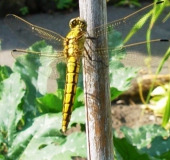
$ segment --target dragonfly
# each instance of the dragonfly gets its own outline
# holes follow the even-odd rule
[[[25,65],[30,66],[34,63],[40,63],[34,60],[35,57],[41,61],[46,68],[50,66],[53,70],[48,73],[40,69],[36,71],[41,73],[47,75],[45,76],[59,78],[59,75],[56,70],[56,64],[63,62],[67,64],[66,73],[66,79],[64,96],[63,105],[63,117],[61,130],[64,134],[67,130],[74,104],[76,89],[78,81],[78,77],[80,69],[80,62],[83,57],[88,59],[89,61],[93,61],[93,59],[86,50],[85,45],[87,40],[93,39],[92,41],[96,40],[100,37],[105,36],[106,34],[110,35],[114,34],[116,41],[112,42],[108,41],[108,48],[99,48],[94,51],[102,60],[102,56],[105,56],[106,50],[115,57],[125,51],[126,51],[126,56],[121,61],[123,64],[131,66],[135,65],[140,66],[145,66],[146,64],[143,60],[148,56],[147,54],[148,50],[147,45],[149,41],[153,53],[157,58],[158,61],[160,57],[159,53],[165,53],[159,47],[166,49],[170,46],[169,39],[162,39],[160,38],[147,41],[146,40],[140,41],[145,34],[146,30],[150,23],[147,19],[150,15],[151,18],[152,9],[154,5],[158,6],[164,5],[165,1],[159,1],[143,8],[123,18],[95,28],[93,30],[94,34],[91,38],[87,32],[87,22],[79,17],[70,20],[69,27],[70,25],[70,30],[65,38],[59,34],[50,30],[32,24],[17,16],[12,14],[8,14],[5,18],[5,22],[14,33],[21,41],[29,46],[33,45],[38,41],[44,40],[48,45],[53,46],[54,49],[53,54],[47,51],[46,52],[25,50],[23,49],[16,49],[12,51],[12,56],[18,60],[21,64]],[[142,24],[142,29],[144,28],[145,32],[139,33],[132,36],[138,35],[137,39],[134,44],[132,38],[128,38],[130,35],[130,29],[132,28],[139,29],[139,23],[136,25],[139,20]],[[29,62],[25,62],[24,55],[30,55]],[[130,62],[128,65],[128,59],[131,59],[137,63]],[[137,51],[144,53],[144,54],[137,53]]]

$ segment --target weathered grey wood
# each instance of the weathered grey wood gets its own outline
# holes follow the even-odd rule
[[[102,37],[96,41],[96,39],[92,40],[93,39],[88,39],[86,45],[85,45],[87,52],[93,60],[91,61],[84,58],[83,64],[85,101],[86,107],[86,124],[87,144],[88,160],[113,160],[113,145],[111,120],[110,101],[110,89],[109,78],[108,57],[102,57],[98,56],[94,51],[96,48],[107,47],[107,37]],[[106,0],[80,0],[79,3],[80,13],[80,17],[86,20],[87,24],[88,36],[90,37],[94,37],[94,34],[92,30],[94,28],[101,25],[106,24],[107,17],[106,6]]]

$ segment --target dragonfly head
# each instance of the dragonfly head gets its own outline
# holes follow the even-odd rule
[[[87,29],[87,25],[86,21],[82,19],[79,17],[77,18],[71,19],[69,23],[69,25],[71,29],[76,28],[78,28],[82,30],[82,31],[86,31]]]

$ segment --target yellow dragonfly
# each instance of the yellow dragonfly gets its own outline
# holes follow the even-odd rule
[[[108,34],[108,39],[113,33],[116,41],[108,41],[108,46],[107,50],[102,48],[98,49],[94,51],[99,57],[101,60],[105,52],[103,51],[108,51],[112,55],[114,55],[114,58],[126,50],[126,55],[124,59],[120,60],[126,65],[133,66],[145,66],[145,59],[148,55],[147,54],[148,51],[146,39],[142,39],[145,35],[146,31],[150,24],[149,17],[151,17],[153,10],[154,3],[148,6],[141,9],[130,15],[118,20],[111,22],[106,25],[100,26],[94,29],[95,37],[90,37],[87,33],[87,26],[86,22],[82,19],[78,17],[71,20],[69,24],[70,30],[65,38],[60,35],[59,34],[32,24],[19,17],[15,15],[10,14],[5,17],[5,22],[9,27],[22,41],[24,43],[30,46],[38,41],[44,40],[48,45],[53,46],[54,49],[52,55],[49,51],[44,52],[38,51],[38,52],[20,49],[16,49],[12,51],[12,56],[18,60],[21,63],[28,66],[31,66],[33,62],[36,63],[34,59],[35,57],[39,59],[45,67],[46,70],[50,66],[52,67],[52,71],[45,73],[43,69],[39,68],[38,72],[44,73],[48,76],[57,78],[60,76],[56,72],[56,64],[64,61],[67,65],[65,90],[65,94],[63,102],[63,115],[62,126],[61,130],[65,133],[67,130],[74,104],[74,99],[78,80],[78,76],[80,68],[80,62],[82,57],[88,58],[89,60],[93,60],[88,54],[85,50],[84,44],[85,44],[87,39],[93,39],[93,41],[99,37],[103,36]],[[159,39],[150,40],[151,48],[153,55],[159,59],[160,53],[164,53],[169,46],[169,39],[160,39],[163,37],[156,37]],[[131,28],[136,31],[138,29],[142,30],[138,34],[128,34],[134,31],[130,32]],[[27,54],[31,55],[28,62],[25,62],[23,56]],[[164,5],[164,1],[159,1],[161,2],[155,3],[156,7],[161,7],[159,6]],[[138,35],[133,43],[133,38],[131,39],[132,35],[134,37]],[[160,50],[164,47],[164,51]],[[132,61],[127,60],[131,59]],[[142,27],[140,26],[142,23]]]

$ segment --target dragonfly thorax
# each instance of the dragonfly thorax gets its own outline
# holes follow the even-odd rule
[[[75,18],[71,20],[69,25],[70,25],[71,30],[70,31],[67,35],[64,41],[64,53],[65,57],[69,58],[70,57],[74,57],[78,60],[81,56],[83,52],[84,48],[84,44],[86,39],[85,34],[86,34],[86,30],[87,26],[85,21],[80,19],[79,17],[77,18]]]

